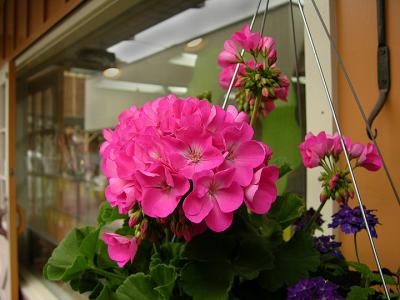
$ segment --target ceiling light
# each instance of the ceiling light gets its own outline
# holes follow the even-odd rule
[[[181,54],[169,60],[170,63],[172,64],[189,67],[195,67],[198,56],[199,55],[187,53],[181,53]]]
[[[168,89],[170,92],[178,95],[186,94],[188,90],[186,87],[170,86],[169,85]]]
[[[131,40],[126,40],[118,43],[108,48],[107,51],[110,52],[115,53],[116,57],[121,61],[129,64],[151,55],[155,53],[159,52],[165,49],[163,46],[150,43]]]
[[[117,90],[124,91],[136,92],[147,93],[155,93],[160,94],[165,93],[165,90],[163,86],[154,84],[140,83],[126,81],[114,80],[101,79],[96,82],[95,85],[98,88]]]
[[[171,47],[191,40],[195,37],[203,36],[216,30],[238,22],[246,22],[246,19],[254,13],[254,7],[246,1],[240,0],[206,0],[204,6],[200,8],[190,8],[137,34],[130,40],[122,41],[107,49],[107,51],[115,53],[118,59],[125,62],[130,63],[141,59]],[[288,2],[288,0],[272,0],[269,6],[270,10],[283,4]],[[260,13],[266,8],[261,8]]]
[[[198,46],[203,42],[203,38],[197,38],[187,43],[186,46],[190,48],[194,48]]]
[[[112,67],[108,68],[103,71],[103,75],[107,78],[114,78],[118,77],[121,73],[120,69],[115,67]]]

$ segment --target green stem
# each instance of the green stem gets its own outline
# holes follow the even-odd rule
[[[317,210],[311,218],[307,225],[304,227],[304,231],[306,232],[310,230],[312,225],[315,221],[323,208],[328,199],[322,202],[321,203]]]
[[[91,269],[96,273],[103,276],[108,278],[113,277],[122,280],[123,282],[126,278],[125,276],[121,275],[106,271],[105,270],[94,267]]]
[[[251,117],[250,124],[253,128],[254,129],[258,111],[261,100],[261,96],[259,94],[256,98],[252,113]]]
[[[359,253],[358,252],[357,237],[357,233],[355,233],[354,236],[354,240],[355,252],[358,263],[360,263]]]

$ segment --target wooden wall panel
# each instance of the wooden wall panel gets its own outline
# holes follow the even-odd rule
[[[14,38],[15,34],[15,22],[14,7],[15,9],[14,1],[6,1],[5,4],[5,56],[9,58],[12,54],[14,50],[15,42]]]
[[[46,1],[45,14],[45,21],[46,21],[53,18],[55,16],[61,15],[59,14],[62,13],[63,9],[65,9],[66,1],[64,0],[48,0]]]
[[[29,12],[28,19],[29,17],[28,26],[28,36],[32,35],[36,32],[40,31],[43,26],[45,17],[44,16],[45,9],[44,7],[45,1],[43,0],[28,0],[28,14]]]
[[[2,0],[0,3],[0,66],[15,57],[44,34],[52,27],[60,21],[85,0]]]
[[[378,98],[377,71],[377,39],[376,0],[336,0],[336,24],[338,47],[367,115],[370,113]],[[398,30],[400,26],[400,0],[386,0],[386,11],[387,43],[390,49],[391,79],[391,88],[387,102],[373,124],[373,128],[378,128],[377,140],[385,157],[388,167],[392,173],[393,179],[397,189],[400,189],[400,133],[400,63],[400,36]],[[395,272],[400,265],[399,229],[400,225],[400,207],[397,203],[383,170],[376,172],[369,172],[363,169],[356,171],[361,193],[367,207],[371,209],[376,209],[381,225],[377,226],[378,237],[376,241],[382,264]],[[349,136],[355,141],[368,142],[365,126],[362,120],[343,75],[338,73],[338,99],[340,119],[343,127],[344,134]],[[375,265],[365,231],[358,236],[359,244],[360,259],[375,269]],[[340,238],[343,243],[343,250],[346,257],[351,260],[356,260],[354,252],[353,238],[347,235],[342,234]]]
[[[24,43],[28,37],[28,23],[29,25],[28,18],[28,0],[17,0],[16,8],[16,46],[20,45]]]
[[[4,14],[5,3],[2,1],[0,1],[0,67],[3,63],[5,58],[5,35],[4,31],[5,27],[4,25],[5,21],[5,12]]]

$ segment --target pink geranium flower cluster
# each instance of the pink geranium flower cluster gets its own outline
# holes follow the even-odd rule
[[[343,150],[341,144],[339,135],[336,132],[333,136],[323,131],[316,136],[311,133],[307,134],[303,143],[298,146],[300,150],[304,165],[308,168],[313,168],[324,164],[323,160],[330,156],[336,161],[338,160],[340,154]],[[344,137],[344,141],[351,160],[355,160],[355,167],[361,166],[370,171],[378,171],[382,166],[382,161],[378,153],[375,145],[371,143],[364,145],[360,143],[353,143],[348,137]]]
[[[189,232],[185,229],[198,225],[206,226],[213,231],[220,232],[226,230],[232,223],[234,212],[244,203],[250,211],[259,214],[267,213],[277,196],[276,181],[279,173],[277,167],[268,165],[272,152],[266,144],[253,140],[253,130],[247,122],[247,115],[231,106],[225,111],[220,107],[195,98],[179,99],[173,94],[147,103],[141,108],[132,107],[124,111],[119,117],[119,121],[114,130],[108,129],[104,130],[105,141],[100,150],[103,171],[109,181],[106,191],[106,197],[112,207],[118,207],[119,213],[129,215],[129,225],[137,229],[133,237],[124,237],[113,234],[105,234],[103,238],[108,245],[110,257],[122,266],[133,258],[137,245],[146,233],[147,228],[154,219],[158,225],[167,224],[172,220],[179,220],[179,224],[174,224],[174,228],[184,228],[180,233],[189,240],[196,230]]]
[[[321,174],[320,179],[322,183],[323,190],[320,197],[322,201],[332,198],[340,203],[346,203],[348,199],[354,197],[354,192],[351,185],[351,179],[348,177],[349,173],[347,168],[340,168],[338,162],[340,155],[343,151],[339,136],[336,132],[333,136],[323,131],[316,135],[308,132],[303,143],[299,145],[300,152],[303,160],[304,166],[308,168],[314,168],[318,166],[322,166],[324,170]],[[382,161],[374,144],[369,143],[365,145],[360,143],[353,143],[348,137],[344,137],[344,141],[351,160],[353,169],[358,167],[362,167],[370,171],[378,171],[382,166]]]
[[[289,87],[289,79],[276,67],[277,53],[275,46],[275,40],[266,36],[262,37],[259,32],[251,32],[248,25],[245,25],[240,32],[234,33],[231,40],[224,41],[224,50],[218,55],[218,63],[222,69],[219,78],[220,85],[227,90],[231,81],[237,64],[240,64],[238,73],[233,86],[238,89],[237,100],[239,110],[249,112],[253,110],[256,102],[256,98],[260,96],[261,104],[257,109],[261,110],[266,117],[275,107],[274,100],[279,99],[286,101]],[[238,46],[243,49],[253,57],[249,60],[245,60],[236,46]]]

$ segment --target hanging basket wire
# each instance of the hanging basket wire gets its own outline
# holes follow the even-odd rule
[[[354,185],[355,191],[362,215],[362,218],[368,235],[369,241],[374,257],[383,285],[387,299],[390,299],[389,293],[382,269],[378,253],[369,227],[363,202],[355,175],[352,169],[348,150],[346,146],[335,108],[333,104],[332,97],[327,86],[325,77],[313,39],[301,2],[297,0],[297,2],[301,15],[313,53],[316,62],[318,67],[320,78],[321,78],[328,103],[340,140],[342,146],[346,161]],[[314,8],[324,29],[325,33],[329,40],[330,45],[334,52],[345,75],[346,80],[351,89],[354,98],[367,128],[368,132],[372,138],[373,142],[377,148],[379,156],[382,160],[385,172],[397,200],[400,205],[399,196],[393,182],[392,177],[386,164],[382,153],[378,145],[375,137],[368,122],[354,87],[349,76],[342,59],[330,34],[318,8],[314,0],[311,0]],[[296,44],[294,27],[293,8],[292,0],[290,0],[291,25],[292,29],[292,37],[293,41],[296,66],[296,75],[298,80],[298,61],[296,49]],[[225,109],[241,63],[237,63],[236,67],[223,102],[222,108]],[[269,0],[267,0],[263,16],[262,25],[260,32],[263,33],[268,12]],[[262,0],[259,0],[250,25],[250,31],[253,28]],[[299,98],[299,89],[297,88],[297,95]],[[241,55],[245,52],[243,49]]]

